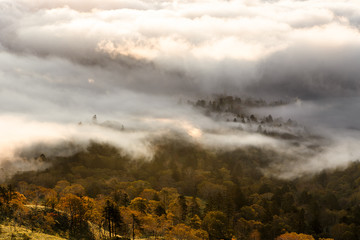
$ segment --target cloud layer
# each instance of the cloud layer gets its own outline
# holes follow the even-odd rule
[[[89,75],[98,73],[101,77],[92,82],[100,84],[105,88],[119,87],[139,91],[166,94],[210,94],[217,91],[244,91],[245,87],[255,92],[305,97],[332,96],[337,95],[358,94],[358,84],[356,76],[360,73],[355,64],[360,55],[360,8],[356,0],[350,1],[321,1],[317,0],[301,1],[288,0],[274,1],[222,1],[218,0],[196,1],[81,1],[62,0],[54,1],[2,0],[0,11],[0,43],[5,53],[49,59],[58,59],[81,65],[89,71]],[[61,77],[62,84],[83,86],[87,83],[71,73],[70,80],[65,76]],[[67,71],[62,66],[47,71]]]
[[[174,128],[194,136],[207,129],[215,128],[228,129],[228,127],[205,118],[188,107],[177,103],[181,99],[208,97],[212,94],[221,93],[251,96],[273,99],[289,99],[298,97],[306,100],[301,108],[269,109],[283,116],[297,118],[310,125],[323,125],[329,128],[359,128],[356,111],[360,87],[358,63],[360,59],[360,6],[357,0],[309,0],[305,1],[289,0],[268,1],[258,0],[227,1],[217,0],[186,1],[154,0],[104,0],[78,1],[72,0],[40,1],[22,0],[0,0],[0,102],[0,126],[8,136],[9,141],[1,142],[0,150],[10,149],[8,158],[14,155],[16,149],[29,138],[43,141],[51,131],[54,135],[50,139],[74,138],[86,141],[95,138],[109,141],[135,152],[136,147],[145,151],[140,154],[145,155],[149,152],[144,139],[155,132]],[[96,135],[97,129],[82,131],[70,124],[88,120],[94,113],[104,120],[116,121],[140,132],[127,137],[129,142],[120,142],[107,130],[102,130]],[[232,133],[224,136],[203,133],[204,144],[213,145],[220,142],[227,146],[242,146],[247,144],[279,146],[277,141],[255,135],[238,136]],[[28,137],[17,132],[12,122],[24,127],[24,131],[33,130]]]

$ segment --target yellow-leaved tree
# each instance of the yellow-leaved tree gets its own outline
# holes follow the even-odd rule
[[[286,233],[281,235],[276,238],[276,240],[315,240],[313,236],[305,234],[300,233],[300,234],[293,232],[289,233]]]

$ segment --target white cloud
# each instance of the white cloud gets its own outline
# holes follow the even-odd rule
[[[305,1],[285,0],[273,1],[251,0],[203,0],[199,1],[141,0],[52,0],[1,0],[0,5],[0,101],[4,103],[0,107],[1,115],[0,124],[12,140],[8,142],[0,142],[0,150],[19,145],[23,141],[52,139],[59,141],[75,136],[87,140],[97,135],[97,128],[87,129],[83,132],[76,127],[67,124],[82,121],[95,114],[104,119],[116,120],[140,132],[129,136],[129,143],[115,141],[114,133],[108,130],[101,130],[102,140],[111,140],[135,154],[141,147],[140,154],[149,154],[142,138],[175,125],[177,130],[193,136],[209,146],[219,142],[228,146],[265,145],[278,146],[273,140],[256,135],[208,134],[205,129],[213,128],[228,129],[202,117],[185,107],[176,105],[179,97],[208,96],[213,93],[246,94],[261,94],[261,96],[277,98],[302,96],[311,98],[358,95],[360,90],[358,61],[360,57],[360,6],[357,0],[311,0]],[[345,125],[345,121],[336,119],[327,125]],[[25,135],[21,136],[16,128],[19,124],[24,127]],[[311,109],[304,116],[316,115],[315,110]],[[28,132],[35,128],[40,132]]]

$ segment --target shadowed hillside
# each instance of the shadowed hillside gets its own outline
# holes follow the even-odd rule
[[[162,237],[169,239],[252,239],[255,235],[262,239],[273,239],[287,232],[303,233],[317,237],[331,237],[335,239],[359,239],[359,224],[358,220],[360,199],[355,190],[360,177],[360,164],[356,162],[347,168],[331,171],[324,171],[319,174],[300,177],[292,180],[281,180],[265,175],[262,170],[274,161],[285,160],[288,156],[263,148],[247,147],[231,150],[209,150],[196,143],[173,136],[160,138],[152,142],[155,153],[153,160],[131,159],[116,148],[106,144],[91,143],[86,150],[69,157],[49,159],[52,164],[47,170],[26,172],[15,174],[8,182],[16,189],[3,188],[2,200],[8,191],[16,191],[23,204],[47,206],[42,210],[27,209],[18,205],[2,204],[3,221],[14,220],[18,225],[32,226],[39,231],[59,234],[64,237],[70,236],[76,239],[86,236],[96,238],[107,238],[111,236]],[[62,225],[51,224],[59,221],[57,211],[63,212]]]

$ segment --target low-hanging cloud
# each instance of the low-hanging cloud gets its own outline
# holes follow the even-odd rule
[[[4,0],[0,2],[0,102],[0,120],[4,126],[13,120],[25,129],[38,128],[39,133],[29,135],[28,141],[40,142],[47,138],[40,129],[51,126],[52,139],[57,142],[72,138],[85,142],[95,138],[101,141],[108,141],[129,151],[132,155],[151,156],[151,148],[146,141],[151,135],[171,129],[184,132],[192,138],[200,138],[203,145],[214,146],[221,142],[227,146],[263,145],[282,146],[278,141],[258,134],[241,132],[229,133],[233,128],[206,118],[189,107],[178,103],[192,97],[206,98],[215,93],[249,95],[271,99],[292,99],[297,97],[304,100],[304,106],[294,113],[290,104],[286,109],[270,108],[277,115],[299,119],[304,124],[329,128],[357,128],[356,100],[359,95],[360,83],[358,78],[360,71],[356,64],[360,58],[360,7],[357,0],[341,1],[297,0],[264,1],[260,0],[230,1],[213,0],[195,1],[92,0],[88,1],[58,0],[54,1]],[[103,121],[116,121],[133,130],[127,138],[130,142],[122,142],[114,135],[126,133],[112,131],[103,127],[86,125],[81,128],[75,123],[88,119],[95,114]],[[22,136],[15,131],[17,127],[9,128],[3,127],[12,140],[1,143],[0,148],[10,148],[7,158],[16,158],[16,151],[23,143]],[[212,128],[221,129],[220,134],[212,134],[206,131]]]

